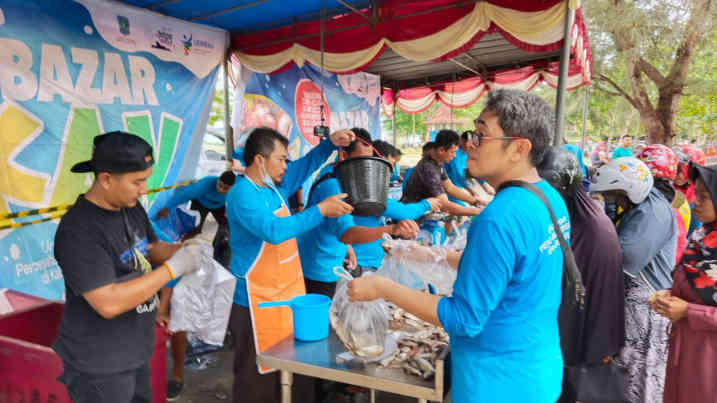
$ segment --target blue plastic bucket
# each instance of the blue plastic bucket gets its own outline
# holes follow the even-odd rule
[[[330,298],[324,295],[318,294],[308,294],[295,297],[288,301],[283,301],[259,303],[259,308],[265,308],[279,306],[288,306],[292,308],[293,318],[294,337],[299,340],[304,341],[315,341],[327,338],[329,333],[329,310],[331,302]]]

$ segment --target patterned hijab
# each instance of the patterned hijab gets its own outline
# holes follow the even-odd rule
[[[695,292],[705,305],[717,306],[717,223],[705,224],[694,232],[691,237],[690,241],[683,255],[680,266],[685,272],[686,277]]]
[[[683,255],[680,266],[685,272],[686,277],[695,292],[705,305],[717,306],[717,222],[706,223],[692,234],[690,241]],[[717,166],[705,167],[694,163],[690,170],[690,178],[693,183],[698,177],[703,180],[717,209]]]

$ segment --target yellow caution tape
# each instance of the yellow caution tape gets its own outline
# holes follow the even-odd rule
[[[17,218],[21,218],[29,216],[56,212],[61,214],[56,214],[51,217],[48,217],[36,220],[18,223],[4,224],[0,225],[0,230],[25,226],[53,220],[61,217],[73,204],[65,204],[56,206],[31,210],[27,210],[0,216],[0,221],[6,221]],[[147,194],[155,193],[187,185],[195,182],[193,179],[175,184],[149,190]]]
[[[10,229],[25,226],[36,224],[52,220],[61,218],[65,212],[63,211],[54,215],[40,219],[25,222],[13,223],[8,224],[0,225],[0,230]]]
[[[0,220],[4,221],[6,220],[25,217],[33,215],[42,214],[60,211],[65,211],[70,208],[73,204],[65,204],[67,205],[62,205],[32,210],[27,210],[0,216]]]
[[[187,180],[189,181],[180,182],[176,184],[158,188],[152,189],[147,192],[147,194],[150,194],[159,192],[179,187],[188,185],[193,183],[197,181],[194,180]]]

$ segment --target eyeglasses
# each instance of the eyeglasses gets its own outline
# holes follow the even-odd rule
[[[479,147],[482,141],[489,140],[510,140],[523,138],[518,136],[496,137],[487,137],[481,133],[470,132],[468,137],[471,142],[475,147]]]

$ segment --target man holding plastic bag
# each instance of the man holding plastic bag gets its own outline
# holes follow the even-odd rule
[[[332,196],[291,217],[286,200],[296,192],[306,179],[325,162],[337,146],[347,146],[356,138],[350,130],[339,130],[323,141],[301,159],[287,164],[287,139],[275,130],[259,127],[249,135],[244,148],[245,175],[238,178],[228,195],[226,207],[230,230],[231,271],[237,278],[230,323],[235,349],[233,399],[234,403],[251,402],[274,402],[278,400],[278,374],[262,375],[273,370],[261,367],[257,373],[256,355],[292,334],[291,312],[289,308],[257,309],[258,302],[285,300],[305,293],[305,289],[295,236],[319,226],[325,217],[335,217],[352,213],[352,207],[341,200],[346,194]],[[293,395],[308,401],[313,401],[312,384],[303,377],[296,376],[294,388],[307,387]]]
[[[561,297],[563,257],[548,210],[539,198],[524,188],[512,186],[501,189],[493,200],[473,222],[469,231],[466,248],[461,257],[452,297],[440,297],[412,290],[379,276],[362,277],[349,283],[349,296],[355,300],[385,299],[429,322],[443,326],[450,336],[451,348],[451,395],[454,402],[544,403],[556,401],[561,391],[562,363],[557,318]],[[548,105],[538,97],[522,91],[496,90],[489,94],[487,105],[476,121],[477,135],[471,137],[473,147],[469,151],[471,175],[485,180],[496,189],[510,181],[518,180],[534,184],[545,196],[559,221],[569,228],[567,209],[559,194],[538,175],[536,167],[541,161],[546,149],[552,144],[554,115]]]
[[[151,146],[138,136],[123,132],[113,132],[94,137],[92,159],[72,166],[72,173],[94,173],[94,180],[89,190],[79,198],[61,219],[55,238],[54,253],[63,275],[67,292],[64,312],[53,348],[62,359],[64,372],[58,379],[66,385],[70,398],[77,403],[126,403],[152,400],[149,363],[154,347],[154,325],[158,299],[156,294],[168,281],[197,269],[199,246],[193,241],[183,246],[158,241],[144,208],[136,201],[147,192],[147,179],[152,173],[153,158]]]

